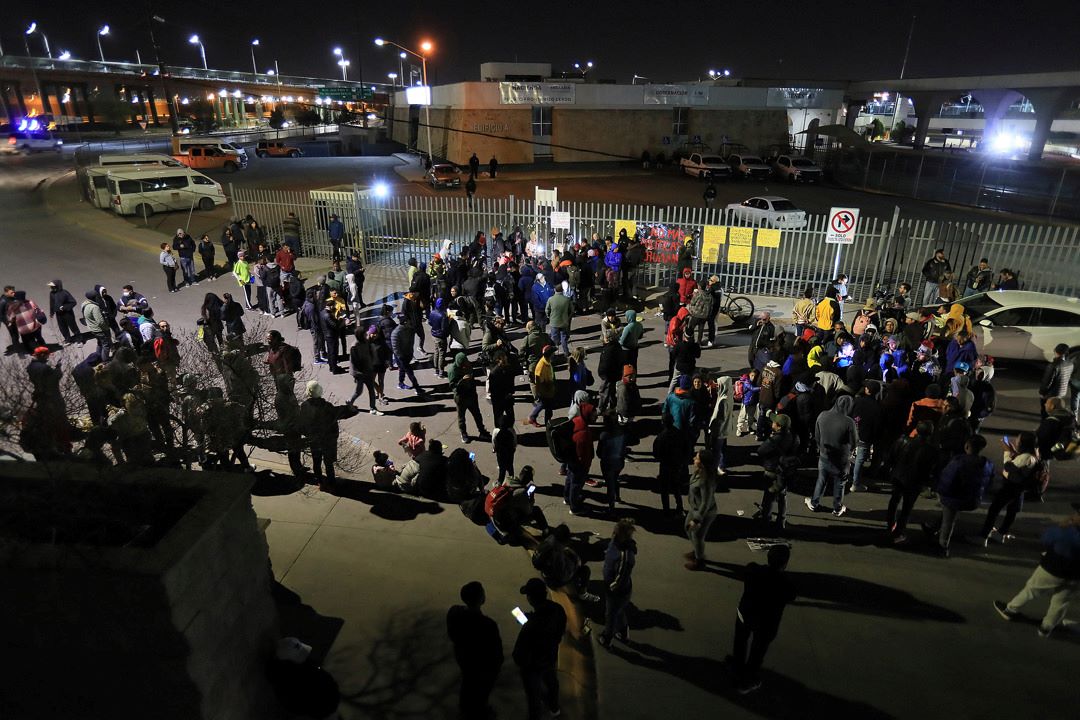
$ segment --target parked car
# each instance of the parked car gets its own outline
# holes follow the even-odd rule
[[[431,184],[433,188],[443,187],[454,188],[461,186],[461,171],[457,166],[449,163],[437,163],[430,168],[427,174],[427,179]]]
[[[992,291],[963,298],[957,301],[971,318],[976,345],[980,354],[987,354],[996,358],[1039,361],[1052,361],[1056,345],[1063,343],[1069,346],[1071,356],[1080,351],[1080,299],[1030,291],[1011,290],[1007,291]]]
[[[748,223],[775,228],[786,229],[793,229],[805,227],[807,223],[805,212],[799,209],[786,198],[774,196],[759,196],[750,198],[740,203],[732,203],[727,206],[727,210],[737,219]]]
[[[822,179],[822,169],[809,159],[801,156],[779,155],[773,163],[773,171],[778,179],[793,182],[805,182],[816,183]]]
[[[700,153],[692,153],[688,156],[681,159],[680,163],[684,173],[703,179],[712,178],[717,179],[731,177],[731,169],[720,156]]]
[[[25,131],[17,131],[9,134],[5,153],[12,154],[20,152],[28,154],[32,152],[52,151],[62,152],[63,140],[54,136],[48,131],[31,132]]]
[[[770,176],[771,172],[769,166],[765,164],[761,158],[755,155],[738,153],[734,153],[728,156],[728,163],[735,177],[741,179],[748,178],[760,180],[765,180]]]
[[[290,146],[283,142],[279,141],[261,141],[257,143],[255,152],[257,156],[261,158],[272,157],[286,157],[295,158],[303,155],[302,151],[298,148]]]

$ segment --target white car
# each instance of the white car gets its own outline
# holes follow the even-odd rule
[[[809,182],[813,183],[820,182],[823,174],[821,168],[809,159],[801,156],[781,155],[773,162],[773,171],[778,179],[793,182]]]
[[[712,178],[717,179],[730,177],[731,169],[720,156],[697,153],[691,153],[688,157],[681,159],[681,166],[685,174],[704,179]]]
[[[22,152],[28,154],[32,152],[49,151],[62,152],[63,140],[54,136],[48,132],[35,132],[17,131],[9,134],[7,141],[7,153],[14,153]]]
[[[754,155],[737,153],[734,153],[728,156],[728,162],[736,179],[743,179],[747,178],[759,180],[767,180],[771,173],[770,167],[759,157]]]
[[[762,226],[783,229],[795,229],[805,227],[807,223],[805,211],[800,210],[788,199],[775,196],[758,196],[749,198],[741,203],[732,203],[727,206],[728,212],[738,220]]]
[[[980,353],[1005,359],[1047,361],[1053,360],[1055,346],[1064,343],[1070,348],[1070,356],[1080,351],[1080,299],[1035,292],[1010,290],[1006,291],[992,291],[971,296],[958,300],[971,319],[977,347]]]

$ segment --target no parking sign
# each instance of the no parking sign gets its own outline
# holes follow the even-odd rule
[[[835,244],[853,244],[855,232],[859,215],[859,208],[846,208],[832,207],[830,212],[826,234],[826,243]]]

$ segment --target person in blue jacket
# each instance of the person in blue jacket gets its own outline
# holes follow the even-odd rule
[[[936,488],[942,508],[941,521],[936,529],[924,524],[924,530],[936,536],[936,550],[941,557],[949,558],[949,544],[960,512],[978,509],[985,493],[992,481],[994,474],[994,462],[979,455],[986,446],[986,438],[980,435],[973,435],[965,442],[964,453],[953,458],[942,471]]]
[[[548,301],[554,294],[554,289],[547,281],[546,277],[541,274],[537,274],[531,289],[531,301],[533,310],[534,322],[541,331],[546,331],[547,324],[546,307]]]
[[[434,308],[429,312],[428,323],[431,328],[431,334],[434,340],[434,349],[433,366],[436,377],[445,377],[445,369],[448,341],[450,332],[449,319],[444,310],[445,300],[441,297],[436,300]]]

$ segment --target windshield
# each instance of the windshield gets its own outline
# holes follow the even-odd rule
[[[708,164],[723,164],[722,158],[715,156],[707,156],[702,158],[702,162]]]
[[[447,165],[437,165],[434,169],[436,173],[441,174],[450,174],[457,173],[460,171],[455,166]]]
[[[809,168],[815,167],[812,161],[805,159],[792,159],[792,165],[796,167]]]
[[[796,211],[799,209],[787,200],[772,200],[772,206],[775,211]]]
[[[987,314],[1003,306],[988,294],[978,294],[958,301],[964,308],[967,313],[974,322]]]
[[[752,156],[744,156],[742,159],[744,164],[750,165],[752,164],[756,164],[758,165],[763,164],[760,158]]]

